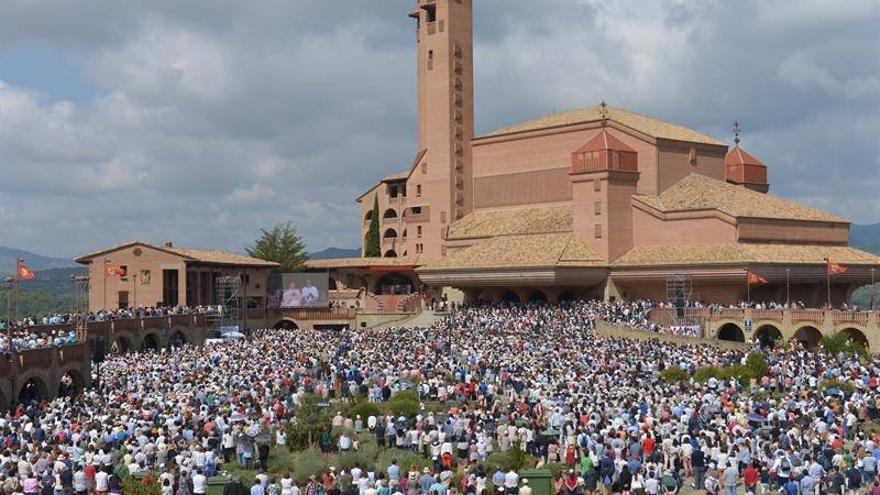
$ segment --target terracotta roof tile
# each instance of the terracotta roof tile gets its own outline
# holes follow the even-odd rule
[[[420,266],[427,263],[428,259],[422,256],[411,256],[409,257],[399,257],[395,258],[387,257],[367,258],[363,257],[309,260],[306,263],[307,268],[319,269],[342,268],[367,268],[375,266]]]
[[[210,249],[199,249],[179,248],[173,247],[171,248],[162,248],[168,251],[174,252],[199,262],[207,263],[248,266],[272,268],[281,266],[277,263],[260,259],[235,253]]]
[[[692,129],[644,116],[615,107],[607,106],[608,119],[614,121],[648,135],[657,138],[717,145],[724,145],[724,143]],[[599,106],[587,108],[563,112],[519,123],[496,130],[481,137],[497,136],[505,134],[535,130],[551,127],[570,125],[603,120]]]
[[[776,219],[834,222],[848,222],[844,218],[785,199],[751,190],[747,188],[731,184],[699,174],[692,173],[657,196],[635,195],[636,200],[653,208],[664,212],[698,210],[717,210],[735,217],[771,218]]]
[[[556,205],[539,207],[523,207],[476,211],[450,224],[447,239],[457,239],[488,237],[502,235],[559,232],[570,232],[572,228],[572,205]]]
[[[455,252],[436,262],[427,265],[421,270],[430,271],[465,269],[551,267],[560,265],[569,266],[600,266],[604,264],[601,259],[572,234],[563,232],[525,235],[506,235],[487,239],[460,251]]]
[[[759,263],[823,264],[825,258],[845,264],[868,264],[875,265],[880,262],[880,257],[855,248],[844,246],[765,244],[751,244],[739,243],[731,244],[682,246],[640,247],[632,249],[613,263],[614,267],[633,266],[678,265],[732,264]]]

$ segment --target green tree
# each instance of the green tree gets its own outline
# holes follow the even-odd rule
[[[270,230],[261,229],[261,236],[251,245],[244,248],[248,255],[252,257],[279,263],[281,271],[286,272],[301,271],[308,258],[304,243],[290,222],[278,224]]]
[[[287,431],[291,450],[302,450],[306,448],[315,446],[322,434],[329,432],[331,419],[329,408],[324,407],[320,400],[312,394],[305,394],[296,408],[295,412],[296,422],[289,424]]]
[[[374,204],[369,229],[366,235],[364,253],[365,257],[381,257],[379,225],[379,214],[378,197],[374,196]]]

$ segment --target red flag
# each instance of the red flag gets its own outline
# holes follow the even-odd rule
[[[105,261],[104,268],[104,278],[115,277],[119,277],[121,278],[127,276],[127,271],[124,267],[120,266],[116,266],[112,265],[109,261]]]
[[[19,258],[17,261],[16,274],[16,280],[22,281],[35,279],[35,272],[26,266],[23,259]]]
[[[769,280],[757,274],[747,270],[746,273],[746,280],[748,285],[752,285],[767,284]]]
[[[838,263],[832,262],[826,259],[827,269],[827,274],[831,276],[832,275],[836,275],[844,273],[848,270],[848,266]]]

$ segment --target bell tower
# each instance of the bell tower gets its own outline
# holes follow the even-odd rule
[[[409,15],[416,21],[418,100],[418,153],[407,186],[409,204],[421,203],[420,214],[411,216],[422,223],[421,254],[433,257],[443,256],[442,245],[446,227],[452,222],[470,212],[473,206],[471,142],[474,132],[473,89],[473,0],[417,0],[417,9]]]

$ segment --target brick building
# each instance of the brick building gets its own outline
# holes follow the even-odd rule
[[[228,252],[208,249],[178,248],[168,241],[159,247],[142,241],[134,241],[78,257],[75,261],[89,267],[89,311],[159,306],[196,305],[220,305],[218,298],[218,280],[224,277],[239,277],[244,283],[240,284],[242,297],[247,298],[249,307],[264,308],[269,273],[279,267],[276,263]],[[106,266],[122,269],[124,276],[105,276]]]
[[[604,104],[515,124],[483,135],[474,135],[472,21],[473,0],[419,0],[411,15],[416,25],[418,91],[418,140],[413,160],[404,171],[386,176],[357,199],[361,206],[361,239],[365,237],[373,214],[380,214],[380,236],[384,263],[379,260],[330,260],[312,265],[334,269],[336,279],[349,279],[353,269],[387,273],[398,267],[414,286],[456,287],[470,299],[520,299],[586,296],[668,298],[670,291],[686,291],[689,299],[736,301],[751,296],[772,300],[798,299],[815,306],[825,302],[829,291],[836,305],[856,286],[870,281],[880,258],[848,246],[849,222],[837,216],[768,194],[767,166],[737,144],[732,147],[700,132]],[[845,273],[833,277],[830,292],[826,286],[826,259],[849,266]],[[750,292],[745,283],[747,270],[768,280]]]

